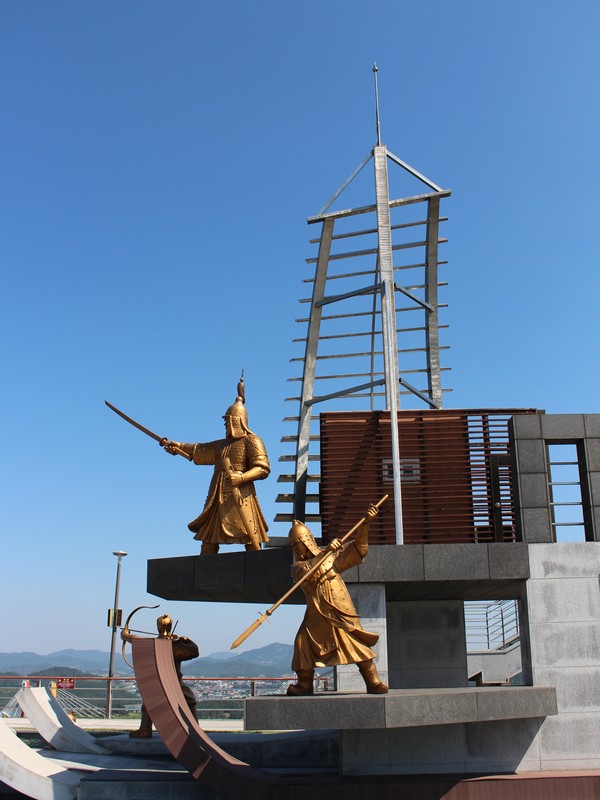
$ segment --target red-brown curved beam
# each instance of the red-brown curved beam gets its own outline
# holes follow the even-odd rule
[[[215,744],[199,725],[190,710],[181,690],[174,663],[171,643],[167,640],[138,638],[132,640],[134,668],[139,689],[145,705],[155,726],[168,750],[193,776],[226,797],[265,798],[274,797],[281,798],[286,796],[285,785],[288,781],[252,766],[231,756]]]

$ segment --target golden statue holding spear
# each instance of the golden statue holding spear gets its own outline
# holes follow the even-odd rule
[[[315,668],[357,663],[369,694],[384,694],[388,692],[388,686],[380,680],[374,661],[376,655],[371,648],[378,641],[379,635],[364,630],[341,574],[345,570],[362,563],[368,551],[368,529],[370,520],[377,515],[379,506],[388,498],[387,494],[375,505],[371,505],[366,515],[340,540],[335,538],[324,550],[317,545],[309,529],[301,522],[295,521],[290,531],[289,541],[294,553],[294,561],[291,568],[294,585],[282,598],[244,632],[232,645],[232,649],[238,646],[300,586],[306,597],[307,609],[302,623],[295,638],[292,668],[297,674],[298,681],[288,687],[288,695],[312,695]],[[344,542],[358,529],[355,541]]]

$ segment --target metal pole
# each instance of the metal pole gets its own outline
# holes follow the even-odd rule
[[[384,360],[384,368],[386,383],[386,407],[390,414],[392,453],[396,538],[396,544],[400,545],[404,543],[401,489],[401,469],[398,424],[399,392],[399,379],[397,346],[394,273],[393,269],[387,162],[387,151],[384,145],[374,147],[378,249],[381,284],[382,324]]]
[[[119,595],[121,566],[121,561],[128,554],[123,551],[114,551],[113,554],[118,558],[113,610],[111,646],[108,677],[106,695],[106,717],[110,720],[112,711],[112,703],[111,680],[114,670],[114,661],[116,642],[118,627],[117,623]]]

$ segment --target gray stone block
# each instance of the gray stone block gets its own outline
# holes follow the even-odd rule
[[[591,510],[592,516],[593,534],[595,542],[600,542],[600,506],[594,506]]]
[[[550,520],[549,508],[523,508],[521,512],[524,542],[528,543],[547,542],[553,542]]]
[[[465,677],[467,665],[466,656],[466,649],[464,631],[457,635],[437,631],[437,635],[402,636],[398,649],[399,653],[400,663],[404,668],[419,669],[443,669],[445,664],[457,668],[460,664],[464,671]]]
[[[477,716],[480,721],[501,720],[501,719],[512,720],[522,718],[534,718],[555,715],[557,710],[556,690],[552,687],[537,687],[535,693],[530,691],[523,691],[523,687],[513,689],[506,687],[494,688],[478,693],[477,698]]]
[[[586,437],[595,438],[600,438],[600,414],[584,414],[584,421],[585,433]]]
[[[546,461],[546,453],[544,444],[541,439],[523,439],[518,442],[517,447],[517,461],[519,474],[526,473],[546,473],[547,468]]]
[[[353,728],[385,728],[385,696],[371,696],[364,694],[328,696],[324,694],[319,694],[312,697],[255,697],[245,701],[245,730],[274,730],[321,729],[331,727],[342,729]]]
[[[473,723],[466,726],[466,758],[467,770],[476,770],[489,767],[489,771],[517,771],[524,762],[540,765],[540,754],[538,737],[542,722],[540,719],[517,719],[494,722]]]
[[[364,562],[358,567],[359,581],[367,583],[385,581],[391,582],[404,581],[422,581],[424,577],[423,555],[424,545],[376,545],[369,547],[369,552]]]
[[[546,668],[535,668],[535,680],[536,684],[556,687],[558,708],[560,713],[571,713],[575,712],[586,713],[594,712],[600,715],[600,663],[598,666],[581,668],[576,667],[556,669]]]
[[[461,772],[465,767],[465,726],[461,724],[439,726],[428,726],[413,728],[396,729],[389,732],[389,742],[390,772],[398,774]]]
[[[520,439],[541,439],[541,420],[544,415],[536,414],[516,414],[512,417],[511,422],[515,438]]]
[[[545,473],[526,473],[519,476],[520,488],[520,500],[522,508],[547,508],[549,505],[549,501],[547,477]]]
[[[587,468],[589,472],[600,472],[600,438],[590,438],[585,440],[585,445]]]
[[[529,578],[529,555],[527,543],[490,543],[488,547],[489,569],[490,579],[504,578],[525,579]]]
[[[570,543],[532,544],[529,549],[530,570],[532,579],[547,578],[592,578],[597,577],[600,570],[600,542],[591,542],[587,543]]]
[[[422,634],[434,637],[441,631],[447,632],[451,631],[464,633],[464,603],[460,601],[401,601],[388,604],[388,624],[391,624],[400,637],[410,635]]]
[[[380,730],[356,730],[340,731],[340,763],[342,774],[389,774],[390,766],[389,733],[386,729]]]
[[[576,439],[583,439],[585,435],[584,422],[584,414],[546,414],[541,417],[541,428],[543,438],[547,440]]]
[[[424,547],[424,564],[425,580],[484,580],[489,578],[488,552],[486,545],[476,544],[451,544],[447,545],[429,545]]]
[[[527,593],[529,608],[529,615],[531,623],[552,623],[562,620],[583,622],[588,621],[596,623],[600,622],[600,593],[598,582],[595,578],[565,578],[560,580],[552,579],[542,579],[530,581],[527,586]]]
[[[386,609],[385,585],[381,583],[375,584],[355,584],[349,587],[349,592],[353,600],[356,609],[364,625],[365,625],[367,620],[372,620],[379,625],[385,625]]]
[[[466,668],[445,666],[438,668],[413,669],[409,668],[390,669],[388,675],[390,688],[397,689],[438,688],[468,687],[468,678]]]
[[[591,502],[593,506],[600,506],[600,472],[590,472],[588,476],[589,480],[591,498]]]
[[[535,624],[530,625],[530,641],[535,680],[535,670],[539,667],[551,668],[566,667],[596,667],[598,663],[598,653],[600,653],[600,628],[599,624],[572,622],[568,621],[559,623]]]
[[[438,692],[429,690],[417,690],[413,693],[408,690],[403,692],[402,703],[396,703],[394,697],[389,698],[390,701],[386,703],[386,719],[387,727],[408,727],[447,724],[454,724],[463,720],[477,719],[477,695],[471,691],[449,691],[441,688]]]
[[[542,762],[551,763],[557,760],[569,761],[571,760],[588,764],[588,766],[578,768],[593,768],[589,762],[594,762],[600,765],[600,729],[599,718],[597,714],[573,713],[547,719],[540,732],[540,749]]]

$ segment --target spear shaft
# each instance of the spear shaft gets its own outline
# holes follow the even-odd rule
[[[328,547],[314,566],[304,575],[273,605],[268,609],[243,632],[233,643],[230,649],[234,649],[244,642],[266,619],[271,616],[274,612],[296,589],[315,573],[332,552]],[[360,527],[367,521],[367,515],[365,515],[344,535],[340,542],[343,543]],[[388,499],[389,495],[385,494],[375,505],[377,509]]]

